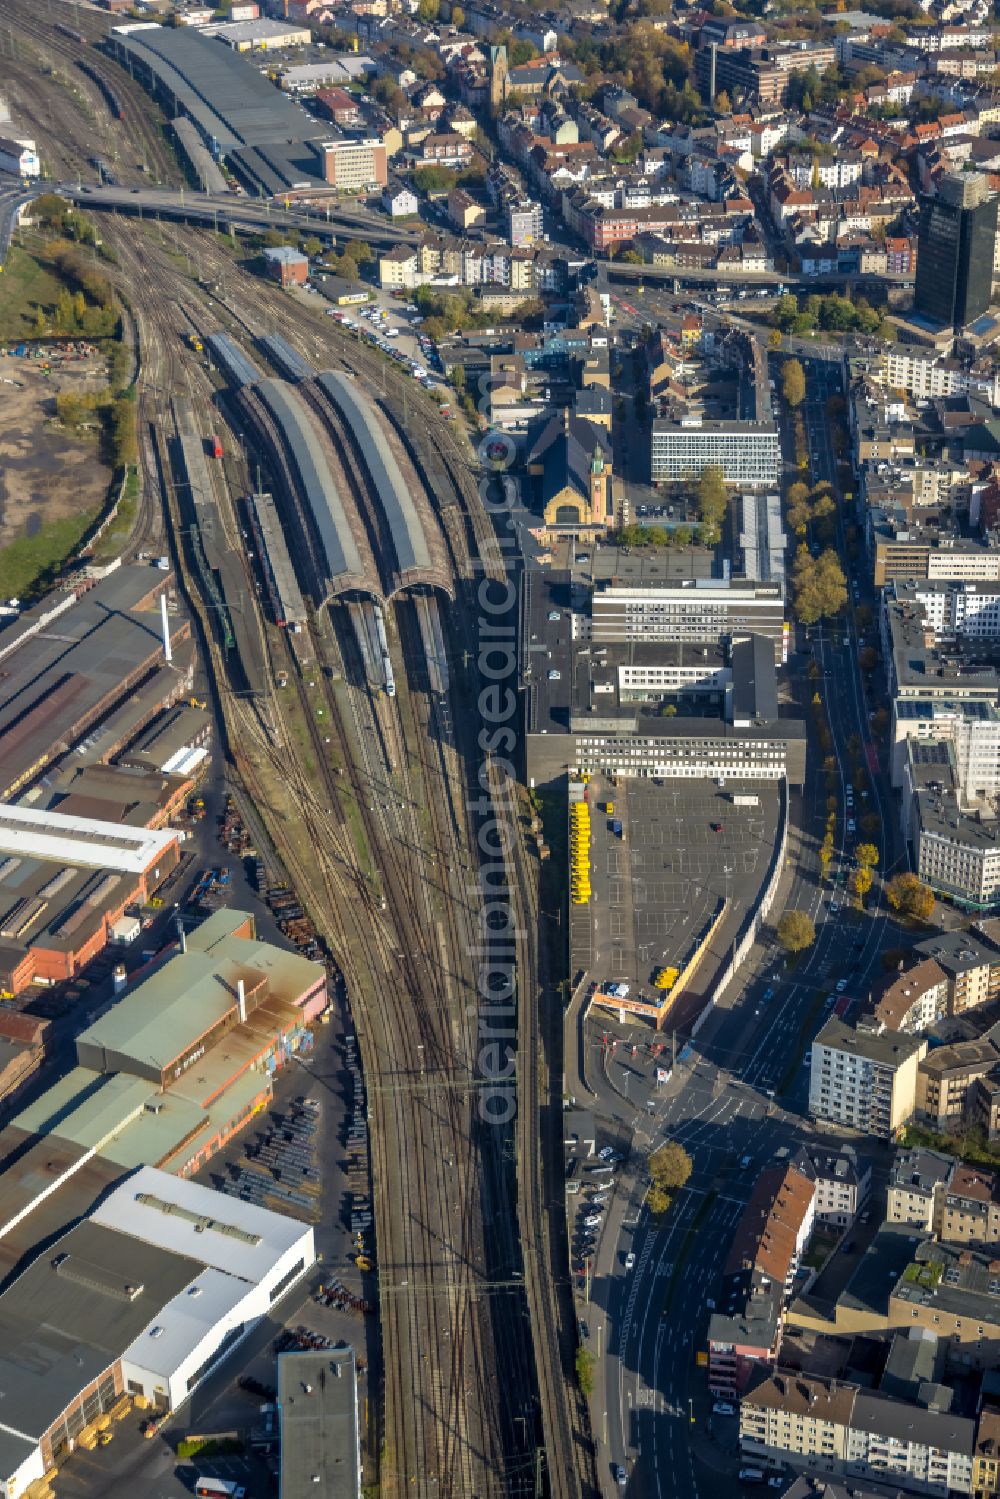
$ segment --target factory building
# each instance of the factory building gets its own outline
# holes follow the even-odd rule
[[[7,804],[0,806],[0,986],[8,998],[16,995],[37,979],[51,983],[73,978],[108,942],[112,927],[130,904],[144,902],[175,868],[179,855],[177,833],[170,829],[154,830]]]
[[[168,615],[169,658],[164,646],[160,599],[172,584],[171,573],[132,564],[94,583],[82,578],[71,591],[54,593],[20,614],[0,632],[0,800],[6,800],[31,787],[46,772],[59,765],[86,735],[100,759],[111,760],[159,711],[190,693],[193,667],[190,621],[173,607]]]
[[[185,948],[168,959],[77,1037],[75,1067],[29,1106],[0,1137],[0,1154],[10,1132],[21,1143],[39,1137],[69,1153],[88,1151],[124,1171],[146,1162],[185,1177],[193,1174],[270,1101],[273,1074],[310,1043],[308,1025],[328,1004],[324,966],[254,938],[252,917],[241,911],[219,910],[185,939]]]
[[[45,1250],[0,1294],[0,1398],[5,1416],[0,1432],[0,1487],[6,1499],[16,1499],[61,1463],[101,1415],[115,1409],[124,1397],[141,1397],[164,1414],[182,1404],[226,1355],[244,1340],[315,1261],[312,1227],[145,1166],[130,1175],[74,1225],[45,1245]],[[50,1189],[47,1182],[37,1181],[36,1197]]]
[[[356,1358],[353,1347],[283,1353],[278,1360],[278,1406],[280,1425],[280,1499],[307,1499],[317,1493],[317,1484],[324,1499],[359,1499],[361,1488],[360,1442]]]

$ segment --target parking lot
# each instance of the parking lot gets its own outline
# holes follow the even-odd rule
[[[722,788],[708,781],[652,782],[634,778],[613,787],[596,778],[590,782],[592,839],[591,910],[593,945],[589,973],[598,983],[627,982],[633,996],[657,1003],[661,997],[652,982],[656,970],[667,965],[683,971],[725,907],[727,911],[706,951],[705,972],[715,971],[710,956],[722,957],[748,907],[756,901],[773,850],[778,807],[776,788],[756,783],[745,791],[759,800],[756,806],[736,806],[732,799],[739,786]],[[615,820],[621,822],[621,837],[614,830]],[[610,801],[614,814],[605,812]]]

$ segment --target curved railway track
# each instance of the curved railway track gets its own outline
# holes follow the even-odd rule
[[[123,69],[96,51],[94,44],[107,36],[108,22],[95,12],[60,6],[59,11],[66,14],[40,16],[39,5],[28,0],[4,0],[4,21],[49,56],[75,64],[82,58],[92,70],[92,78],[87,80],[86,94],[94,103],[95,124],[88,121],[85,133],[74,141],[61,141],[72,176],[80,168],[81,141],[91,138],[96,129],[105,135],[109,124],[114,127],[109,136],[114,147],[127,142],[129,151],[140,154],[153,181],[172,185],[180,181],[177,165],[158,123],[159,109]],[[101,80],[121,105],[121,120],[113,120],[100,87]],[[135,160],[121,162],[122,176],[140,183],[146,179]],[[86,46],[54,28],[57,19],[88,38]],[[39,136],[59,140],[58,127],[54,131],[51,116],[40,120]],[[87,76],[75,68],[72,82],[82,85]]]
[[[567,1496],[591,1490],[584,1412],[569,1405],[559,1351],[558,1313],[549,1274],[543,1207],[536,1185],[519,1184],[520,1245],[511,1213],[485,1238],[482,1200],[504,1205],[506,1166],[475,1136],[472,1011],[475,985],[458,960],[474,947],[476,882],[463,797],[469,774],[424,683],[419,635],[403,604],[397,608],[405,669],[402,700],[371,702],[352,684],[336,690],[322,665],[359,676],[349,631],[319,617],[314,634],[319,668],[313,689],[289,666],[315,763],[309,770],[267,698],[252,704],[235,696],[217,672],[233,760],[259,809],[267,806],[277,779],[313,851],[307,858],[278,813],[267,827],[296,886],[337,955],[351,994],[369,1083],[384,1357],[384,1423],[380,1480],[383,1493],[467,1496],[534,1493],[536,1442],[545,1444],[550,1493]],[[129,225],[122,257],[122,267],[134,280],[140,337],[155,348],[149,384],[154,396],[178,381],[203,401],[213,386],[179,354],[192,321],[190,283],[148,234],[138,239]],[[498,548],[458,438],[439,421],[432,434],[407,423],[403,435],[423,472],[444,477],[432,493],[460,577],[473,577],[472,550],[483,553],[479,571],[502,574]],[[396,424],[425,397],[370,351],[339,336],[334,347],[311,312],[291,304],[282,328],[309,358],[361,374]],[[523,1177],[534,1179],[538,1152],[538,1062],[533,996],[519,1019],[521,1121],[516,1144]],[[241,274],[239,316],[218,299],[194,314],[251,333],[274,324],[266,291]],[[518,1281],[500,1283],[494,1269],[498,1256],[513,1267],[523,1260],[524,1290],[535,1343],[533,1358]],[[317,693],[349,774],[337,775],[315,714]],[[537,918],[532,872],[518,873],[518,900],[531,929]],[[521,1414],[512,1419],[497,1400],[497,1370],[515,1383]],[[290,643],[261,624],[274,671]],[[367,850],[377,855],[382,880],[373,881],[356,844],[358,822]],[[203,263],[233,267],[215,243],[198,248]],[[522,1395],[537,1376],[541,1397],[541,1423]],[[519,953],[523,973],[531,973],[536,954],[527,946]],[[186,300],[184,312],[164,288],[175,287]]]

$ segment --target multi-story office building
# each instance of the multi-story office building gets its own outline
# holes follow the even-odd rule
[[[815,1118],[838,1123],[884,1139],[894,1139],[914,1113],[918,1064],[927,1051],[926,1039],[898,1033],[853,1028],[832,1017],[821,1030],[812,1045],[809,1101],[810,1112]]]
[[[890,596],[921,609],[927,625],[937,637],[946,639],[964,637],[987,640],[1000,638],[1000,582],[927,580],[894,581],[888,592]]]
[[[985,816],[979,807],[970,812],[963,809],[952,746],[948,743],[919,745],[909,742],[903,795],[908,807],[907,834],[916,852],[916,870],[921,880],[967,909],[986,912],[1000,904],[1000,833],[994,816]]]
[[[1000,579],[1000,552],[987,542],[958,534],[953,527],[918,524],[901,509],[891,510],[883,506],[872,505],[867,514],[867,540],[873,568],[873,582],[880,587],[893,579],[927,578],[947,580],[994,581]]]
[[[642,647],[626,642],[604,646],[578,635],[583,615],[567,610],[568,574],[535,570],[523,576],[520,667],[526,719],[526,773],[531,784],[543,784],[572,768],[582,773],[604,772],[612,775],[716,780],[719,784],[763,780],[801,784],[805,761],[805,735],[802,721],[779,716],[773,642],[755,633],[740,634],[725,647],[725,666],[718,671],[717,645],[703,645],[700,666],[695,643]],[[688,702],[668,703],[671,692],[689,697],[692,684],[698,692],[697,717]],[[665,705],[674,707],[673,715],[656,711]]]
[[[948,741],[953,748],[957,777],[967,798],[987,797],[1000,791],[1000,710],[992,703],[985,701],[907,699],[894,701],[893,708],[891,769],[893,785],[903,785],[909,742]]]
[[[976,1104],[981,1094],[976,1086],[981,1080],[989,1080],[1000,1062],[1000,1052],[990,1039],[984,1037],[933,1047],[919,1065],[916,1104],[916,1119],[943,1134],[955,1134],[966,1122],[979,1123]]]
[[[386,187],[388,180],[387,151],[385,143],[376,138],[364,139],[343,138],[316,144],[315,148],[320,158],[322,176],[327,183],[343,191],[357,191]]]
[[[653,419],[651,442],[651,476],[654,483],[679,483],[697,476],[708,466],[721,466],[726,484],[751,490],[772,489],[777,486],[781,471],[781,456],[778,432],[774,422],[717,421],[693,417],[678,419]]]
[[[613,579],[595,588],[591,601],[590,636],[595,643],[674,641],[716,645],[751,632],[772,639],[777,662],[783,660],[787,640],[783,589],[779,583],[731,579],[691,578],[628,586]]]
[[[925,201],[921,215],[918,260],[915,285],[915,310],[932,320],[962,329],[987,311],[991,303],[994,249],[997,229],[997,201],[991,195],[986,175],[950,173],[941,178],[937,197]]]

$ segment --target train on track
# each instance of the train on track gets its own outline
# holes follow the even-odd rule
[[[76,66],[94,82],[100,91],[106,105],[113,118],[121,119],[123,115],[121,102],[105,76],[91,63],[82,59],[77,59]],[[109,185],[116,185],[116,179],[106,179]]]
[[[94,156],[89,159],[91,165],[98,173],[102,185],[117,186],[117,178],[113,170],[104,158],[98,156]]]
[[[374,607],[375,628],[378,651],[381,660],[385,691],[388,697],[395,697],[396,691],[393,669],[389,653],[382,606],[377,603]]]
[[[89,45],[88,40],[82,33],[62,23],[55,23],[54,30],[59,34],[66,37],[79,45],[84,46]]]

